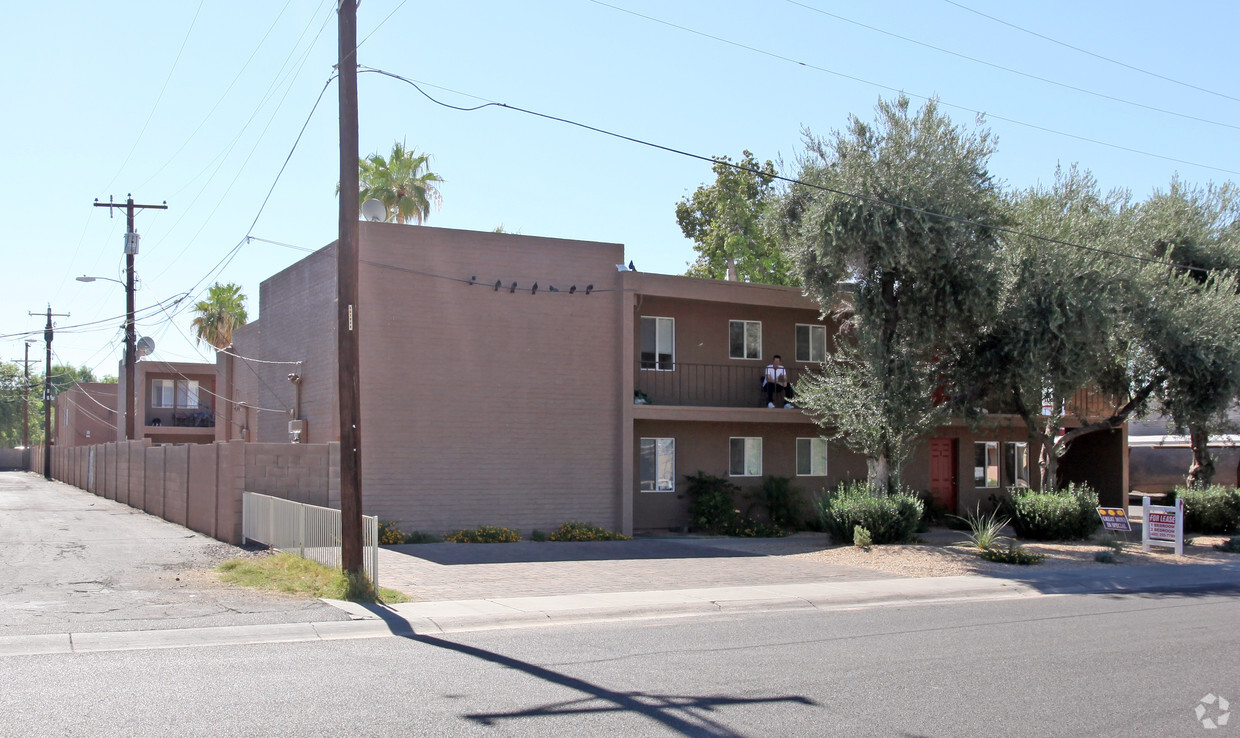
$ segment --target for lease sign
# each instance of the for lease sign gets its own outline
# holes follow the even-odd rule
[[[1148,515],[1147,525],[1149,530],[1149,537],[1156,540],[1171,541],[1176,541],[1176,520],[1177,516],[1175,512],[1155,512],[1151,511]]]

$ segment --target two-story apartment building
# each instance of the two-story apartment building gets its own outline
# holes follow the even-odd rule
[[[366,513],[432,533],[482,523],[543,530],[575,518],[620,530],[678,528],[688,521],[683,477],[700,471],[729,478],[745,491],[754,491],[766,475],[788,476],[809,496],[866,473],[865,460],[836,441],[824,441],[818,425],[798,409],[770,408],[760,386],[764,369],[778,353],[794,381],[832,351],[836,327],[797,289],[628,271],[622,245],[375,223],[362,223],[360,247],[360,298],[355,314],[360,346],[363,507]],[[233,354],[220,356],[220,394],[243,403],[220,406],[221,437],[269,442],[290,440],[290,417],[306,443],[338,440],[334,245],[327,246],[261,283],[259,319],[234,332]],[[1015,418],[995,414],[978,429],[955,423],[936,431],[905,470],[905,479],[962,512],[1007,487],[1030,484],[1037,451]],[[1124,486],[1123,441],[1099,436],[1063,462],[1070,476]]]
[[[214,395],[217,367],[211,364],[186,362],[167,362],[148,358],[135,363],[137,421],[134,425],[134,440],[148,438],[156,445],[210,443],[216,440]],[[115,441],[125,436],[125,386],[123,366],[120,383],[82,383],[68,389],[56,397],[57,423],[54,433],[56,444],[62,446],[90,445]]]

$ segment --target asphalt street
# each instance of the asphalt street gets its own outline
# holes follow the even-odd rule
[[[892,606],[849,611],[747,612],[704,617],[566,625],[359,640],[0,657],[0,733],[7,735],[259,736],[280,735],[801,735],[1224,736],[1240,731],[1240,721],[1207,732],[1196,715],[1220,719],[1219,696],[1240,707],[1240,634],[1240,598],[1235,594],[1049,595],[1023,600]]]

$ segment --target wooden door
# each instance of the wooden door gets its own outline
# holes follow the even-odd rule
[[[950,513],[956,514],[957,510],[956,486],[957,468],[956,452],[957,444],[956,439],[931,439],[929,447],[930,451],[930,492],[940,504],[945,505]]]

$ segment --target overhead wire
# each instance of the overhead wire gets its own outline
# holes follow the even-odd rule
[[[597,0],[588,0],[593,3],[655,23],[809,69],[921,100],[936,100],[940,105],[1038,131],[1148,157],[1199,168],[1240,176],[1240,171],[1156,153],[1060,130],[972,108],[935,97],[909,92],[905,90],[803,61],[691,28]]]
[[[955,57],[1037,81],[1111,101],[1167,115],[1240,131],[1240,125],[1232,124],[1155,106],[1062,82],[1035,74],[1022,71],[921,41],[827,11],[796,0],[784,0],[789,4],[897,39]]]
[[[1176,79],[1171,77],[1123,62],[1118,60],[1068,43],[1004,20],[967,6],[953,0],[942,0],[958,8],[1019,31],[1063,47],[1124,68],[1194,90],[1240,103],[1240,98]]]
[[[985,228],[1007,234],[1132,260],[1206,273],[1204,268],[1115,251],[1026,232],[1015,228],[986,223],[968,218],[941,213],[915,206],[894,202],[873,196],[865,195],[781,175],[765,172],[723,159],[703,155],[617,133],[579,122],[499,102],[491,102],[467,108],[441,102],[421,89],[416,82],[392,73],[368,67],[360,68],[358,73],[376,73],[396,79],[410,85],[430,101],[445,107],[466,112],[476,111],[489,107],[496,107],[562,123],[655,149],[714,164],[722,164],[732,168],[791,184],[936,218]]]

